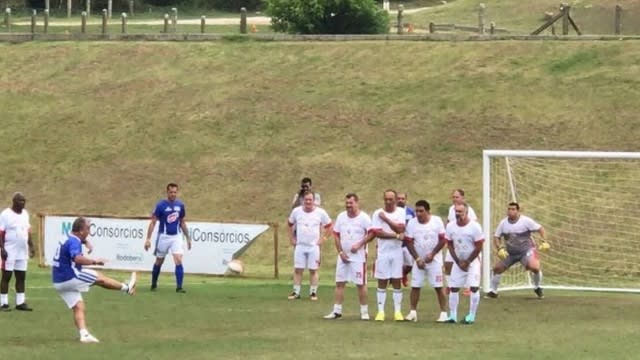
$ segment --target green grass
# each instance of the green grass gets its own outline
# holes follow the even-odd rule
[[[486,359],[509,359],[520,357],[531,359],[579,358],[584,359],[631,359],[635,350],[637,327],[633,320],[640,315],[640,298],[636,295],[548,291],[544,301],[535,300],[533,292],[504,292],[498,300],[481,300],[476,324],[472,326],[433,323],[438,311],[433,292],[426,287],[419,308],[419,323],[365,322],[359,321],[355,290],[350,286],[347,291],[344,309],[345,318],[334,322],[321,319],[332,307],[332,288],[327,271],[318,302],[285,300],[290,286],[286,281],[264,281],[186,276],[187,295],[173,292],[173,275],[161,274],[159,292],[148,292],[148,277],[141,278],[137,296],[133,298],[95,287],[86,296],[88,328],[101,340],[101,344],[85,345],[79,343],[70,312],[50,285],[48,270],[32,267],[29,273],[27,296],[29,304],[36,309],[33,313],[12,312],[0,314],[0,326],[6,330],[0,340],[3,352],[14,358],[45,359],[103,359],[108,358],[179,359],[299,359],[302,355],[327,359],[348,358],[428,358],[454,357]],[[370,286],[369,305],[371,315],[375,313],[375,290]],[[466,313],[468,299],[463,297],[459,309],[462,314]],[[126,277],[126,273],[111,273],[117,279]],[[404,310],[408,305],[408,290],[405,289]],[[14,296],[11,290],[10,301],[14,305]]]
[[[438,6],[423,12],[407,15],[406,21],[426,28],[430,21],[437,24],[450,23],[473,26],[478,24],[478,4],[481,2],[486,4],[486,25],[488,26],[491,21],[495,22],[497,27],[504,28],[514,33],[531,33],[544,23],[544,12],[558,13],[559,2],[554,0],[527,1],[509,0],[489,0],[485,1],[467,0],[457,0],[442,6]],[[640,1],[634,0],[622,2],[614,0],[601,0],[587,1],[580,0],[576,1],[567,1],[572,7],[572,16],[584,34],[614,34],[614,13],[615,5],[619,3],[623,6],[623,34],[640,34]],[[556,32],[561,33],[561,22],[556,22]]]
[[[39,43],[0,46],[0,106],[3,120],[0,165],[3,171],[0,195],[7,205],[14,190],[25,191],[32,215],[42,211],[93,214],[147,215],[168,181],[180,182],[189,218],[280,222],[280,260],[283,270],[292,264],[285,223],[292,197],[302,177],[311,176],[332,218],[343,208],[343,195],[351,190],[360,194],[364,210],[371,211],[381,206],[381,192],[389,187],[409,192],[410,203],[426,197],[437,215],[447,213],[451,188],[466,188],[469,202],[480,212],[482,148],[637,151],[640,77],[640,42],[529,42],[445,43],[364,42],[360,43],[268,43],[246,42],[192,43],[125,43],[115,42]],[[271,237],[267,235],[248,250],[245,260],[256,276],[270,276],[273,256]],[[329,268],[334,259],[332,246],[323,247]]]

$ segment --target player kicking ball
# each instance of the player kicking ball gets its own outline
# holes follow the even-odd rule
[[[491,287],[486,296],[490,298],[498,298],[498,289],[502,274],[513,265],[519,262],[531,273],[534,287],[534,291],[538,298],[542,299],[544,296],[541,286],[542,275],[540,263],[537,250],[538,250],[547,251],[550,247],[546,240],[545,228],[531,218],[521,214],[519,205],[516,201],[508,204],[507,216],[499,224],[494,235],[494,243],[500,261],[496,263],[493,269],[493,275],[491,279]],[[542,240],[537,249],[535,244],[532,237],[532,232],[537,232],[541,235]],[[506,244],[501,243],[503,238]]]
[[[484,236],[480,225],[476,222],[471,220],[468,215],[468,205],[465,203],[454,205],[456,221],[447,224],[445,236],[448,242],[448,247],[454,262],[452,268],[449,286],[450,287],[449,302],[449,318],[446,323],[457,323],[457,311],[459,300],[459,292],[460,288],[468,284],[471,292],[470,299],[470,307],[468,315],[462,321],[463,324],[474,324],[477,310],[480,300],[479,286],[480,282],[481,265],[478,256],[480,254],[484,240]]]
[[[135,295],[136,273],[132,273],[129,281],[125,285],[94,270],[82,268],[87,265],[104,265],[105,259],[90,259],[82,254],[82,244],[87,244],[87,240],[90,230],[90,221],[80,216],[72,223],[72,230],[65,241],[60,243],[53,260],[52,275],[54,288],[73,312],[74,320],[80,336],[80,343],[99,343],[98,339],[88,332],[85,319],[85,305],[81,293],[88,292],[91,286],[96,285],[106,289],[119,290],[128,295]]]

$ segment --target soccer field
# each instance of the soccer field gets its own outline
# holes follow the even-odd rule
[[[28,277],[27,300],[36,310],[31,313],[13,311],[0,314],[0,346],[4,359],[222,359],[299,359],[306,356],[325,359],[352,358],[505,358],[548,359],[635,358],[637,324],[640,314],[640,299],[637,295],[548,291],[545,300],[536,300],[532,292],[505,292],[497,300],[482,299],[476,323],[472,326],[434,323],[437,311],[432,291],[428,289],[419,307],[420,322],[416,323],[386,321],[382,323],[359,321],[355,290],[350,286],[346,294],[343,320],[323,320],[322,316],[332,309],[331,271],[325,271],[319,301],[313,303],[307,299],[288,301],[286,296],[290,289],[288,281],[186,276],[187,294],[175,294],[173,275],[161,274],[159,291],[152,293],[148,290],[149,277],[142,273],[137,295],[132,297],[94,287],[85,297],[89,329],[101,340],[101,344],[80,344],[71,315],[50,285],[49,270],[32,266]],[[375,308],[375,292],[370,283],[369,307],[373,315]],[[127,273],[109,273],[116,278],[127,278]],[[405,289],[404,310],[408,308],[408,289]],[[468,305],[465,298],[460,307],[462,314]],[[13,289],[9,300],[14,304]]]

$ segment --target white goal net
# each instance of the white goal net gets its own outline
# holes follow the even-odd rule
[[[522,213],[531,217],[545,227],[550,250],[540,254],[544,288],[640,292],[640,153],[601,152],[523,151],[484,150],[483,155],[483,227],[485,234],[483,273],[483,289],[489,290],[490,270],[496,260],[493,244],[493,233],[500,220],[505,217],[508,203],[515,200],[520,204]],[[501,290],[527,288],[531,286],[528,273],[517,263],[502,275]]]

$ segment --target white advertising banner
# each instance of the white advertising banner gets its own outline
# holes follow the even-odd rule
[[[183,258],[185,273],[215,274],[220,275],[226,273],[228,261],[238,256],[261,234],[270,228],[265,224],[242,224],[187,221],[192,241],[192,249],[188,251],[186,240],[183,244],[185,252]],[[107,264],[101,268],[112,269],[150,271],[154,262],[153,247],[157,232],[157,224],[152,237],[152,248],[145,252],[143,247],[149,220],[144,219],[93,217],[87,216],[91,223],[89,240],[94,248],[89,257],[107,259]],[[44,264],[50,266],[59,243],[65,241],[76,216],[55,216],[45,215],[43,220]],[[172,256],[168,255],[163,266],[163,271],[174,272]]]

